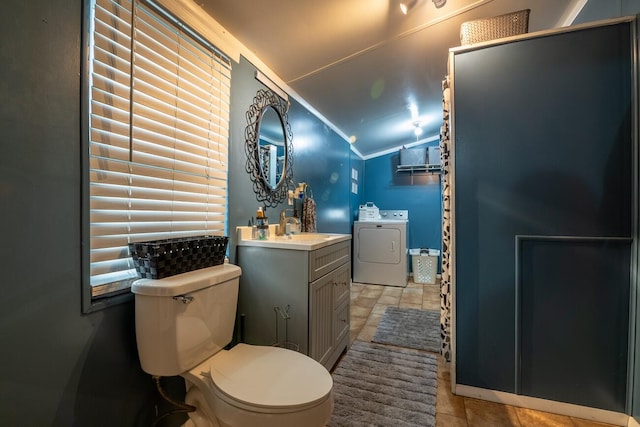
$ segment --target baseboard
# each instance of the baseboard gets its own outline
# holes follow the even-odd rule
[[[457,395],[525,408],[568,416],[621,426],[626,426],[631,427],[630,422],[633,418],[623,413],[588,407],[543,399],[484,389],[458,384],[455,387],[455,394]],[[637,422],[633,427],[640,427]]]
[[[640,423],[634,419],[634,418],[630,416],[628,422],[627,427],[640,427]]]

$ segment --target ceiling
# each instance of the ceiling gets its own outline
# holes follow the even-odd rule
[[[297,94],[329,121],[346,138],[355,137],[354,147],[365,159],[407,145],[437,137],[441,124],[441,82],[447,71],[448,49],[460,45],[459,31],[461,22],[490,17],[530,8],[529,32],[549,29],[563,25],[576,9],[577,0],[447,0],[443,7],[435,7],[443,0],[418,0],[406,16],[401,13],[398,0],[233,0],[195,0],[201,7],[273,71]],[[413,133],[418,121],[423,132],[419,138]],[[412,103],[418,109],[412,113],[409,107]]]

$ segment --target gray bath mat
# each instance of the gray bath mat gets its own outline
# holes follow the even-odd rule
[[[437,360],[435,355],[417,350],[382,345],[361,341],[355,341],[332,374],[334,385],[333,391],[334,403],[334,410],[328,426],[333,427],[384,426],[401,427],[416,426],[435,427],[437,379]]]
[[[440,311],[426,310],[392,307],[387,307],[383,316],[377,328],[376,332],[372,341],[385,344],[390,344],[409,348],[420,349],[439,353],[441,344],[440,331]]]

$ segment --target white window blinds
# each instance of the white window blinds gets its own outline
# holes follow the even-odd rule
[[[96,0],[93,17],[90,82],[90,141],[89,145],[90,179],[90,278],[93,298],[126,288],[137,278],[127,244],[131,242],[200,235],[224,235],[226,222],[228,134],[231,71],[230,62],[186,27],[151,3],[126,0]]]

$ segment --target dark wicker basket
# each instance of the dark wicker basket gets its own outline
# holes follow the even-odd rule
[[[460,34],[461,44],[466,45],[508,37],[523,34],[528,32],[529,17],[530,9],[526,9],[515,12],[485,19],[480,19],[461,23]]]
[[[195,236],[143,242],[129,243],[129,249],[137,271],[141,278],[160,279],[187,272],[217,265],[223,264],[228,242],[228,236]]]

